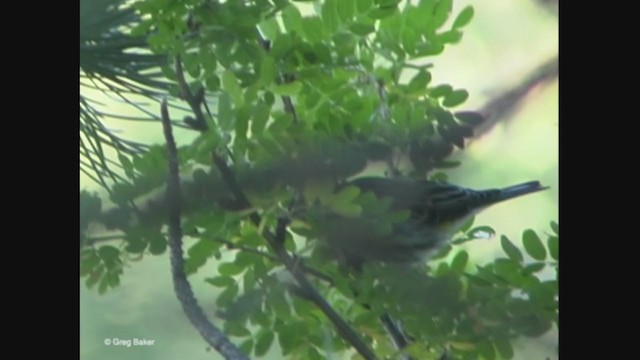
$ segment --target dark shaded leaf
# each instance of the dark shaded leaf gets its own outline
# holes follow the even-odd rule
[[[547,253],[545,248],[542,242],[536,233],[532,229],[528,229],[523,232],[522,239],[523,245],[528,254],[533,258],[540,261],[544,261],[546,259]]]
[[[232,278],[228,276],[218,276],[216,277],[210,278],[206,278],[205,281],[206,282],[214,286],[219,287],[227,287],[232,285],[236,283],[236,281]]]
[[[556,236],[549,236],[547,241],[547,245],[549,250],[549,253],[552,258],[557,261],[559,260],[559,238]]]
[[[428,71],[424,70],[420,70],[411,80],[408,85],[407,91],[410,93],[421,91],[425,89],[431,80],[431,75]]]
[[[258,334],[254,351],[254,355],[258,357],[262,357],[267,353],[270,348],[272,344],[274,339],[274,334],[272,330],[266,329],[262,329]]]
[[[238,264],[232,263],[224,263],[218,266],[218,271],[220,275],[227,276],[232,276],[237,275],[241,273],[245,270],[245,268],[237,265]]]
[[[488,341],[489,340],[484,340],[479,343],[477,347],[478,352],[484,359],[489,360],[494,360],[496,356],[494,347],[492,342]]]
[[[504,235],[502,235],[501,238],[501,244],[502,248],[507,256],[513,260],[517,262],[522,263],[524,259],[521,251]]]
[[[454,113],[454,116],[461,121],[472,126],[476,126],[484,122],[485,121],[485,117],[481,114],[477,112],[467,111],[461,111],[463,112],[458,112]]]
[[[462,89],[458,90],[453,91],[446,95],[442,103],[444,105],[442,106],[450,107],[454,107],[463,103],[466,101],[469,95],[467,91]]]
[[[494,341],[495,346],[498,352],[503,359],[508,360],[512,359],[514,356],[514,350],[509,339],[505,337],[497,337]]]
[[[538,272],[542,270],[547,266],[544,262],[538,262],[536,263],[532,263],[525,266],[522,270],[524,274],[529,275]]]
[[[164,235],[163,235],[159,233],[155,233],[150,237],[148,242],[149,244],[149,252],[153,255],[160,255],[160,254],[164,253],[167,247],[167,240]]]
[[[463,250],[459,252],[458,252],[452,261],[451,266],[451,271],[460,274],[464,273],[465,268],[468,262],[469,256],[467,252]]]

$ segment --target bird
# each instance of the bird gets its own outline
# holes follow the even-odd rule
[[[379,200],[383,200],[388,210],[385,215],[370,209],[374,206],[363,206],[363,215],[356,217],[341,216],[334,214],[325,214],[323,219],[325,227],[322,237],[332,250],[337,251],[342,259],[357,267],[367,261],[379,261],[387,263],[412,263],[423,261],[446,244],[469,219],[488,207],[501,202],[549,189],[538,181],[531,181],[501,188],[477,190],[435,181],[399,177],[395,178],[369,176],[353,179],[337,186],[337,192],[349,186],[353,186],[359,189],[362,196],[371,193]],[[389,212],[398,214],[395,221],[389,222]]]

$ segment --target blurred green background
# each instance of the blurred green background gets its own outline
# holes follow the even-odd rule
[[[538,179],[551,190],[495,206],[478,216],[475,224],[487,224],[496,229],[498,236],[490,240],[467,243],[472,262],[482,264],[502,253],[497,238],[503,233],[519,244],[521,232],[528,227],[543,233],[548,230],[549,221],[558,219],[558,80],[532,90],[513,114],[499,123],[489,132],[473,141],[466,150],[455,155],[463,165],[447,172],[452,183],[475,188],[502,186]],[[207,346],[185,317],[173,291],[167,254],[159,257],[148,256],[126,268],[119,287],[102,295],[90,290],[80,280],[80,353],[83,360],[198,359],[220,359],[219,355],[206,350]],[[447,83],[467,89],[471,95],[463,109],[476,109],[508,87],[517,84],[539,65],[558,53],[558,25],[556,16],[542,9],[532,0],[490,0],[470,1],[456,0],[454,6],[454,13],[471,3],[475,8],[475,15],[460,44],[446,49],[444,54],[434,59],[433,83]],[[555,331],[537,339],[523,339],[516,344],[516,359],[557,359],[557,334]],[[111,120],[108,125],[130,138],[146,142],[163,142],[160,123],[142,124]],[[197,297],[208,315],[214,319],[216,289],[202,281],[216,271],[212,261],[190,279]],[[114,338],[125,339],[142,338],[155,340],[154,346],[106,346],[103,341]],[[112,113],[135,115],[126,105],[96,94]],[[97,185],[81,175],[81,189],[100,191]],[[178,140],[189,141],[193,133],[177,130]],[[278,351],[272,351],[269,359],[280,359]]]

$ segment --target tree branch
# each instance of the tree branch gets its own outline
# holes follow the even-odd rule
[[[279,258],[270,254],[248,247],[242,245],[236,244],[228,240],[216,238],[212,240],[218,242],[219,242],[225,245],[229,249],[233,249],[257,255],[278,263],[282,263]],[[301,270],[308,274],[312,275],[317,278],[326,282],[328,285],[333,286],[333,279],[327,275],[313,268],[308,267],[304,264],[300,263]]]
[[[182,246],[182,231],[180,221],[181,214],[180,203],[180,187],[177,148],[173,137],[166,99],[164,99],[161,106],[161,116],[165,138],[167,143],[167,149],[169,169],[169,174],[167,182],[167,198],[169,217],[169,242],[171,266],[175,292],[188,318],[207,343],[215,349],[228,360],[248,360],[249,358],[245,355],[213,324],[207,318],[203,310],[198,304],[191,287],[184,272],[184,262]]]
[[[185,79],[180,56],[178,55],[175,60],[175,68],[177,81],[180,89],[182,98],[187,102],[195,117],[195,119],[189,117],[185,117],[184,122],[195,130],[202,131],[208,130],[208,126],[201,108],[201,104],[206,104],[204,100],[204,89],[202,86],[195,95],[192,94]]]
[[[270,247],[294,278],[305,297],[316,305],[334,325],[339,335],[350,344],[366,359],[377,359],[375,355],[355,332],[325,300],[308,280],[301,269],[299,259],[291,256],[286,250],[283,245],[287,222],[283,219],[279,219],[275,234],[265,228],[262,234]],[[251,205],[236,180],[234,175],[221,157],[214,153],[213,160],[227,186],[238,202],[242,203],[246,208],[250,208]],[[255,211],[248,216],[255,226],[260,226],[261,222],[261,218]]]
[[[558,65],[559,61],[557,55],[541,65],[533,71],[519,84],[506,90],[486,103],[479,112],[485,115],[486,120],[474,128],[475,137],[478,137],[488,132],[501,120],[506,118],[515,111],[517,107],[524,98],[531,90],[540,85],[558,78]]]

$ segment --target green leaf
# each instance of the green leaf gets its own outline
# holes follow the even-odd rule
[[[451,271],[460,274],[464,273],[464,271],[468,262],[469,256],[467,252],[463,250],[456,255],[452,261],[451,266]]]
[[[205,239],[201,239],[195,244],[187,250],[188,256],[185,262],[185,272],[187,275],[193,273],[200,267],[205,264],[208,258],[214,255],[219,248],[220,244],[213,241]]]
[[[323,21],[324,26],[327,33],[332,35],[336,32],[340,24],[339,19],[337,13],[336,4],[338,0],[325,0],[321,6],[321,14]]]
[[[113,267],[119,260],[120,251],[115,247],[110,245],[106,245],[98,248],[98,254],[102,260],[108,270],[113,268]]]
[[[304,334],[299,331],[299,327],[296,323],[288,322],[290,323],[285,323],[277,330],[279,343],[282,350],[282,355],[286,356],[299,344],[298,342]]]
[[[453,25],[452,26],[453,29],[458,29],[463,27],[467,25],[472,19],[474,15],[474,9],[472,5],[468,5],[460,12],[454,21]]]
[[[214,52],[209,49],[209,48],[205,47],[200,49],[199,61],[205,71],[205,75],[209,76],[214,74],[217,67],[217,59]]]
[[[445,32],[438,34],[438,40],[444,44],[455,44],[459,42],[462,38],[462,32],[457,30],[450,30]]]
[[[375,26],[371,24],[365,24],[356,22],[356,23],[351,24],[349,27],[350,31],[356,35],[365,36],[375,31]]]
[[[413,53],[414,57],[420,57],[433,56],[441,54],[444,50],[444,44],[440,42],[435,37],[432,41],[428,42],[423,42],[416,45],[416,50],[414,54]]]
[[[339,201],[346,202],[350,202],[357,198],[359,196],[361,192],[360,188],[359,188],[355,186],[347,186],[342,189],[335,195],[338,200],[339,198]]]
[[[222,77],[222,81],[223,89],[232,97],[234,102],[236,106],[241,106],[244,104],[244,100],[243,93],[238,80],[235,74],[230,70],[225,70]]]
[[[113,288],[117,287],[120,283],[120,281],[119,274],[115,272],[111,272],[107,274],[106,274],[108,285],[109,287]]]
[[[153,255],[159,255],[165,252],[165,251],[167,247],[167,241],[165,237],[161,234],[159,233],[154,233],[149,239],[149,252]]]
[[[542,242],[536,233],[532,229],[528,229],[523,232],[522,239],[523,245],[528,254],[533,258],[540,261],[544,261],[546,259],[547,253],[545,248]]]
[[[477,348],[478,352],[484,359],[489,360],[494,360],[496,355],[495,352],[494,346],[493,346],[492,342],[488,341],[489,340],[484,340],[479,343]]]
[[[537,263],[532,263],[525,266],[522,270],[523,274],[529,275],[538,272],[542,270],[547,266],[544,262],[535,262]]]
[[[402,31],[401,38],[402,45],[405,51],[409,54],[414,54],[416,50],[416,43],[418,43],[420,39],[420,35],[417,32],[410,28],[406,28]]]
[[[439,28],[445,24],[447,20],[452,9],[453,0],[440,0],[436,5],[433,13],[432,22],[431,26],[434,30]]]
[[[258,102],[254,108],[254,112],[253,117],[251,123],[251,132],[253,136],[257,135],[263,132],[270,116],[271,108],[262,102]]]
[[[247,106],[242,106],[237,109],[237,113],[236,117],[235,128],[236,141],[239,139],[246,139],[247,135],[248,128],[252,110],[250,106],[246,105]]]
[[[260,21],[259,28],[268,40],[274,41],[278,37],[281,32],[280,26],[275,16],[267,18],[261,22]]]
[[[553,220],[550,224],[551,227],[555,234],[559,236],[559,224],[554,221]]]
[[[200,74],[200,65],[199,60],[197,55],[192,53],[185,53],[182,58],[185,70],[192,78],[197,78]]]
[[[362,212],[362,208],[360,205],[349,202],[341,202],[337,201],[332,203],[331,204],[331,210],[337,214],[345,217],[349,217],[354,218],[359,216]]]
[[[254,343],[254,340],[251,338],[249,338],[239,345],[239,349],[245,354],[250,355],[252,351]]]
[[[559,260],[559,238],[556,236],[549,236],[547,241],[547,245],[549,250],[549,253],[552,258],[557,261]]]
[[[226,288],[218,297],[216,301],[216,304],[221,307],[225,307],[233,303],[234,302],[239,290],[237,284],[232,284],[232,285]]]
[[[430,93],[432,97],[437,97],[435,98],[441,97],[445,97],[449,95],[453,90],[453,89],[450,85],[446,84],[442,84],[434,87],[430,89]]]
[[[127,242],[126,251],[131,253],[134,254],[138,254],[143,252],[147,248],[148,242],[142,240],[139,236],[128,235],[124,237],[126,242]]]
[[[520,249],[516,246],[504,235],[502,235],[501,238],[501,244],[502,248],[507,256],[513,260],[519,263],[522,263],[524,259]]]
[[[266,329],[261,329],[257,336],[254,352],[255,357],[262,357],[267,353],[270,348],[272,344],[274,339],[274,334],[272,330]]]
[[[273,58],[269,56],[264,56],[261,63],[260,70],[260,75],[259,82],[262,86],[269,87],[276,78],[277,74],[277,70],[275,62]]]
[[[431,75],[427,70],[422,69],[411,79],[408,85],[407,91],[410,93],[419,92],[424,91],[427,86],[431,80]]]
[[[103,276],[100,281],[98,289],[98,293],[102,295],[103,294],[105,293],[109,286],[109,281],[107,276]]]
[[[390,7],[386,8],[375,8],[370,11],[369,10],[368,17],[369,17],[373,19],[382,19],[387,18],[397,13],[398,9],[395,7]]]
[[[339,16],[343,23],[348,23],[352,20],[356,13],[356,4],[355,0],[341,0],[337,2],[337,12]]]
[[[510,259],[501,258],[495,260],[493,266],[494,264],[494,269],[496,274],[501,276],[506,279],[517,279],[519,276],[520,264]]]
[[[233,125],[234,119],[232,107],[231,103],[231,99],[228,93],[222,92],[218,98],[218,124],[220,128],[224,131],[229,131],[233,129]]]
[[[81,256],[80,269],[84,274],[80,276],[86,275],[95,268],[100,265],[100,258],[96,252],[93,248],[89,248],[83,252]]]
[[[237,275],[241,273],[245,270],[245,268],[237,265],[238,264],[232,263],[224,263],[218,266],[218,271],[220,275],[227,276],[232,276]]]
[[[321,355],[319,351],[313,346],[308,346],[307,349],[307,359],[312,360],[321,360],[325,359],[325,357]]]
[[[99,266],[93,270],[89,275],[85,281],[85,286],[86,284],[87,288],[91,288],[96,285],[101,278],[102,278],[102,274],[104,273],[104,268],[103,266]]]
[[[221,83],[220,79],[217,75],[213,74],[209,75],[205,78],[205,85],[207,89],[213,92],[213,91],[217,91],[220,89]]]
[[[206,278],[205,281],[206,282],[214,286],[219,287],[223,287],[225,288],[232,285],[236,283],[236,282],[232,277],[226,276],[219,276],[211,278]]]
[[[299,34],[304,34],[303,30],[302,17],[300,12],[296,6],[291,4],[282,10],[282,20],[285,28],[288,33],[293,33],[295,32]]]
[[[373,6],[374,4],[374,0],[356,0],[357,10],[360,14],[368,12]]]
[[[461,104],[465,102],[467,99],[469,95],[467,91],[463,89],[459,89],[451,92],[445,96],[445,97],[442,104],[447,107],[453,107]]]
[[[251,333],[246,327],[239,323],[231,322],[227,322],[226,331],[225,331],[228,335],[240,337],[246,337],[251,335]]]
[[[512,346],[511,343],[507,337],[498,337],[494,340],[494,344],[498,352],[503,359],[508,360],[512,359],[514,356],[514,351]]]
[[[323,22],[321,18],[317,16],[312,16],[308,17],[303,17],[303,30],[305,34],[305,38],[312,44],[322,42],[325,36],[324,30],[324,26]]]
[[[270,90],[274,93],[278,95],[285,96],[291,96],[296,95],[302,90],[303,84],[299,81],[294,81],[292,82],[283,84],[273,85],[271,86]]]
[[[282,287],[277,289],[273,289],[268,293],[267,302],[266,302],[275,312],[277,317],[285,319],[289,319],[291,316],[291,310],[289,302],[285,296]]]

